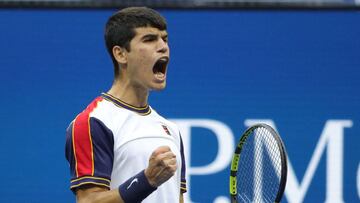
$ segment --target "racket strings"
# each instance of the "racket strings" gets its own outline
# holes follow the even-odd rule
[[[277,191],[279,187],[279,183],[281,168],[281,157],[279,149],[276,141],[272,133],[265,128],[261,128],[256,131],[255,137],[255,143],[256,149],[254,150],[260,152],[254,155],[262,158],[256,162],[256,168],[260,171],[259,176],[262,177],[261,182],[259,182],[259,190],[255,190],[259,193],[257,194],[261,193],[261,195],[257,195],[259,202],[265,201],[268,202],[273,202],[276,197]]]
[[[238,198],[239,202],[252,202],[252,190],[253,176],[252,174],[253,162],[250,155],[252,153],[253,149],[252,143],[254,143],[253,139],[255,137],[250,135],[247,139],[242,148],[242,150],[240,154],[240,158],[238,166],[237,181],[237,190]]]
[[[261,127],[254,130],[248,138],[242,148],[240,156],[238,173],[237,175],[238,179],[237,184],[238,198],[240,202],[274,202],[278,190],[281,170],[281,155],[276,140],[270,131],[263,127]]]

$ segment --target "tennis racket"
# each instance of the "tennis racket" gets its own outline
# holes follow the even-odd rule
[[[261,203],[265,202],[268,203],[280,202],[285,188],[287,176],[287,158],[283,142],[277,132],[271,127],[265,124],[256,124],[246,130],[240,139],[235,150],[231,164],[230,183],[230,187],[231,203],[246,203],[250,202]]]

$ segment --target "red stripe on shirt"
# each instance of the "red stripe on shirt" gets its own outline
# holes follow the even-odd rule
[[[87,175],[94,176],[94,160],[92,140],[90,128],[90,114],[97,106],[98,102],[102,100],[102,98],[98,97],[91,103],[88,106],[84,111],[77,116],[73,124],[73,147],[75,158],[75,166],[77,178],[82,176]]]

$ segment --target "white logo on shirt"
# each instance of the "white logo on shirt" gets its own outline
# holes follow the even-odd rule
[[[128,190],[132,185],[133,183],[138,182],[138,178],[134,178],[136,179],[133,179],[127,188]]]

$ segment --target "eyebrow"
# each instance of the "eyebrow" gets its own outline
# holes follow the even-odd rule
[[[152,37],[156,37],[159,35],[157,34],[150,33],[146,34],[140,38]]]
[[[141,39],[150,38],[157,38],[158,36],[158,34],[154,34],[148,33],[150,34],[145,34],[145,35],[141,37]]]
[[[159,34],[155,33],[157,34],[150,33],[149,34],[145,34],[145,35],[141,37],[142,40],[148,38],[156,38],[160,36],[162,38],[168,38],[168,34],[166,33],[165,32],[162,36],[162,34]]]

